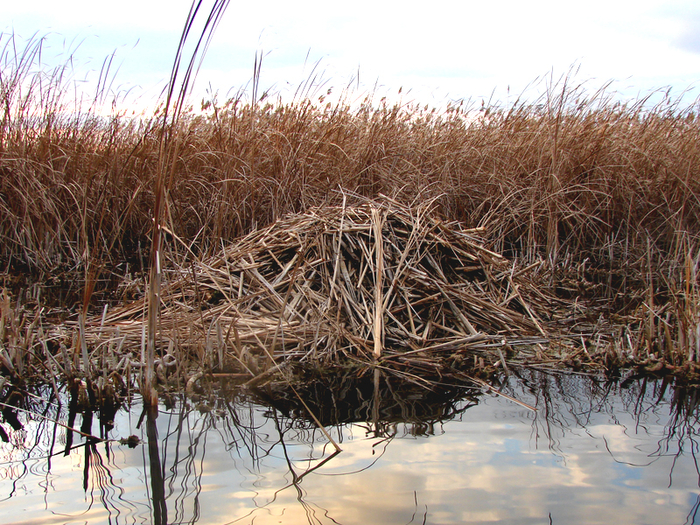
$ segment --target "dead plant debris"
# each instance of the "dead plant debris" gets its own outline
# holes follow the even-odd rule
[[[280,370],[283,362],[336,365],[347,360],[403,369],[433,377],[449,366],[507,367],[507,358],[534,356],[553,341],[562,342],[562,319],[571,315],[570,305],[545,290],[530,271],[518,271],[515,264],[487,247],[483,229],[462,229],[457,223],[443,222],[430,202],[411,207],[386,198],[380,200],[365,200],[356,205],[317,208],[289,216],[224,248],[218,255],[171,269],[161,294],[160,334],[161,368],[163,374],[187,360],[219,373],[245,373],[258,381]],[[91,348],[140,348],[145,330],[145,298],[87,321],[86,338]]]

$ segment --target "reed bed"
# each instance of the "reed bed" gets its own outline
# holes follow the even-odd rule
[[[516,359],[518,342],[528,361],[614,368],[634,364],[664,371],[695,373],[700,355],[700,224],[700,139],[697,105],[683,106],[668,95],[653,106],[648,98],[620,104],[605,89],[591,93],[568,77],[545,87],[542,96],[503,107],[456,102],[439,109],[345,92],[334,99],[309,89],[290,103],[241,93],[226,102],[204,101],[197,111],[179,105],[178,118],[164,123],[163,112],[136,116],[117,110],[108,116],[67,103],[67,69],[40,70],[41,41],[30,42],[22,53],[6,36],[0,55],[0,263],[3,269],[2,373],[22,377],[30,370],[107,380],[104,366],[141,366],[143,315],[155,204],[161,198],[167,280],[161,293],[159,361],[164,370],[193,362],[207,370],[241,368],[243,374],[271,368],[282,357],[335,359],[340,355],[388,359],[398,346],[416,357],[435,345],[451,354],[467,348],[498,363]],[[164,172],[161,141],[164,132],[170,137],[170,163]]]
[[[219,250],[220,240],[230,241],[286,215],[325,205],[340,205],[339,188],[371,198],[384,194],[405,203],[439,197],[439,208],[447,220],[458,220],[467,227],[499,223],[496,232],[506,255],[559,259],[584,253],[603,260],[647,251],[647,237],[655,250],[683,259],[698,242],[698,126],[695,106],[680,108],[670,99],[648,108],[645,99],[620,105],[604,92],[591,93],[569,85],[549,87],[539,100],[477,110],[467,103],[438,108],[373,100],[371,94],[358,104],[347,93],[334,105],[308,99],[287,103],[246,101],[244,93],[220,106],[208,100],[205,112],[184,112],[177,125],[178,157],[167,182],[167,226],[199,254]],[[128,118],[123,112],[107,118],[36,100],[12,89],[3,89],[4,127],[1,131],[3,200],[1,256],[6,263],[36,271],[54,271],[57,266],[86,266],[91,255],[111,270],[128,260],[131,269],[142,269],[139,247],[149,246],[159,145],[159,117]],[[24,71],[9,71],[4,77],[20,76]]]

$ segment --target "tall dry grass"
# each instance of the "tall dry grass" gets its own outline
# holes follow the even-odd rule
[[[697,104],[683,106],[668,95],[653,106],[648,98],[621,103],[603,89],[591,93],[568,76],[543,88],[541,97],[504,106],[476,107],[457,102],[439,110],[412,102],[392,104],[369,95],[357,104],[349,91],[334,99],[317,93],[288,103],[242,92],[227,102],[205,101],[199,111],[180,106],[177,119],[165,120],[162,110],[150,116],[130,119],[125,111],[105,117],[90,109],[77,111],[66,101],[70,86],[63,67],[47,71],[36,68],[42,41],[34,39],[19,53],[11,35],[5,37],[0,57],[0,262],[3,268],[46,276],[70,270],[84,280],[84,288],[100,292],[132,272],[146,271],[155,209],[161,187],[165,250],[202,255],[217,250],[224,243],[287,214],[342,201],[341,189],[372,198],[384,193],[404,203],[437,198],[444,216],[471,226],[486,225],[499,250],[524,262],[548,260],[554,286],[577,274],[580,284],[560,286],[562,292],[599,300],[632,327],[621,340],[619,354],[665,355],[674,363],[699,360],[698,269],[700,254],[700,129]],[[177,136],[177,146],[163,171],[162,132]]]

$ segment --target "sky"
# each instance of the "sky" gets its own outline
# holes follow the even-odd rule
[[[196,81],[194,98],[203,98],[214,92],[221,101],[250,83],[256,51],[263,55],[260,93],[266,91],[290,98],[305,81],[315,78],[313,96],[325,94],[330,87],[337,94],[349,86],[358,94],[370,93],[436,106],[452,100],[489,101],[506,105],[520,96],[534,99],[567,73],[572,84],[583,84],[590,93],[609,83],[608,90],[629,101],[671,87],[671,96],[691,102],[697,98],[700,81],[700,4],[695,0],[591,0],[587,2],[434,0],[428,4],[375,0],[356,0],[352,3],[311,0],[269,0],[263,3],[231,2],[215,34]],[[0,29],[19,43],[30,37],[46,37],[43,59],[46,63],[72,55],[73,76],[87,88],[95,83],[105,58],[112,56],[113,90],[145,104],[154,103],[166,85],[182,28],[191,4],[191,0],[123,0],[118,4],[88,0],[35,0],[6,2],[0,10]]]

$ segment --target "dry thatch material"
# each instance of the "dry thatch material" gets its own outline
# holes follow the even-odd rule
[[[524,282],[512,263],[485,247],[479,228],[467,230],[438,219],[431,202],[411,208],[384,197],[383,201],[362,201],[356,206],[324,207],[288,217],[225,248],[220,254],[180,269],[171,276],[161,294],[160,341],[163,352],[179,357],[185,353],[217,369],[237,362],[255,375],[282,359],[328,363],[347,357],[367,362],[375,358],[409,360],[415,365],[428,356],[463,354],[468,351],[490,351],[504,359],[500,349],[547,342],[547,327],[542,319],[554,302],[531,286],[527,295],[519,289]],[[86,335],[93,345],[104,340],[119,341],[119,347],[142,344],[144,300],[90,322]]]

